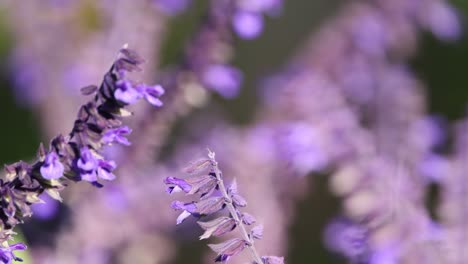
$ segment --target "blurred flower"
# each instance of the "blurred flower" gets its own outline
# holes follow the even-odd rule
[[[263,29],[263,17],[259,14],[250,12],[240,11],[234,15],[232,22],[234,29],[238,35],[242,38],[247,39],[253,39],[259,36]]]
[[[237,69],[231,66],[227,65],[210,65],[204,72],[203,77],[203,81],[207,87],[217,92],[223,96],[227,98],[233,98],[238,94],[239,90],[242,80],[242,73]]]

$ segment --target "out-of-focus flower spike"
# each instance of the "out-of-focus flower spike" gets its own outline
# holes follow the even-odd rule
[[[182,190],[190,195],[199,195],[198,200],[188,203],[177,201],[172,202],[171,206],[173,209],[184,211],[177,217],[177,224],[182,223],[188,216],[192,215],[198,218],[211,215],[225,209],[229,212],[228,216],[222,216],[206,222],[201,221],[197,222],[205,231],[200,237],[200,239],[207,239],[213,236],[220,236],[236,229],[240,234],[240,238],[235,238],[223,243],[208,246],[218,254],[215,261],[225,263],[232,257],[238,254],[246,247],[248,248],[255,264],[261,264],[265,262],[257,252],[254,246],[254,239],[261,239],[263,235],[263,226],[259,225],[248,231],[245,225],[251,225],[255,222],[255,218],[251,214],[239,212],[239,208],[247,205],[246,201],[238,193],[238,187],[235,179],[227,189],[225,185],[218,164],[215,158],[215,153],[208,149],[208,159],[200,160],[190,165],[195,168],[188,170],[189,174],[199,170],[204,171],[209,170],[208,174],[193,176],[185,180],[169,177],[164,180],[168,187],[168,192],[172,193],[178,190]],[[215,189],[223,196],[211,195]]]

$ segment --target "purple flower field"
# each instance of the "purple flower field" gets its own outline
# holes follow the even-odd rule
[[[106,0],[6,0],[0,2],[0,160],[5,166],[0,172],[0,264],[26,263],[37,264],[180,264],[184,263],[277,264],[341,263],[358,264],[468,264],[468,48],[467,26],[468,4],[461,0]]]

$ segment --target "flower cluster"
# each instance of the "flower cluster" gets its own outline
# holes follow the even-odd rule
[[[83,105],[80,109],[72,130],[68,136],[59,135],[52,140],[48,150],[41,144],[39,148],[36,161],[31,164],[22,161],[5,166],[6,175],[0,182],[0,200],[1,204],[0,217],[0,230],[1,256],[0,263],[8,263],[13,259],[17,259],[11,251],[15,250],[24,249],[24,246],[17,245],[9,246],[7,242],[12,236],[14,227],[32,214],[31,205],[43,202],[38,196],[46,191],[50,196],[57,200],[61,200],[59,193],[65,186],[67,180],[76,181],[87,181],[98,187],[103,187],[99,180],[113,180],[115,176],[112,171],[117,167],[114,161],[106,160],[101,153],[102,147],[118,143],[129,146],[129,141],[124,137],[132,131],[127,127],[122,125],[122,118],[131,114],[125,107],[140,98],[144,98],[153,105],[158,106],[163,105],[159,98],[165,91],[159,86],[149,86],[132,82],[127,76],[129,72],[140,70],[139,65],[145,61],[135,52],[124,47],[120,51],[119,56],[105,75],[102,83],[99,88],[93,85],[82,88],[82,93],[86,95],[94,95],[93,99]]]
[[[179,201],[174,201],[171,206],[173,209],[182,211],[177,220],[177,224],[182,223],[187,217],[192,216],[199,218],[212,215],[224,209],[228,210],[229,216],[220,216],[214,219],[207,221],[199,221],[198,223],[205,231],[200,237],[200,239],[206,239],[213,236],[218,237],[230,232],[237,228],[241,234],[240,238],[234,238],[219,244],[209,244],[209,247],[218,254],[215,261],[225,263],[232,257],[240,253],[246,248],[250,250],[254,264],[280,264],[284,263],[284,259],[279,257],[269,256],[260,257],[254,246],[254,240],[263,238],[263,225],[257,225],[249,230],[245,227],[255,224],[256,220],[253,216],[245,212],[241,212],[239,208],[245,207],[248,203],[238,192],[236,181],[226,188],[214,152],[209,151],[208,158],[199,160],[191,164],[185,171],[192,176],[186,179],[182,179],[174,177],[167,177],[164,181],[167,186],[167,192],[171,194],[177,192],[184,192],[189,195],[199,195],[199,200],[186,203]]]

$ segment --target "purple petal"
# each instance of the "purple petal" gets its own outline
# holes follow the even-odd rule
[[[116,177],[112,172],[116,167],[116,165],[114,161],[111,161],[99,160],[99,166],[97,170],[97,175],[98,173],[99,178],[110,181],[115,179]]]
[[[77,164],[78,168],[86,172],[92,171],[96,169],[98,164],[97,160],[91,152],[88,147],[82,147],[80,151],[80,157],[77,162]]]
[[[228,98],[232,98],[237,96],[243,77],[241,72],[237,69],[233,67],[226,65],[220,64],[209,66],[203,73],[203,81],[207,88],[211,89],[217,92],[224,97]]]
[[[129,135],[132,131],[128,126],[124,126],[114,129],[110,129],[106,131],[103,135],[102,139],[101,139],[104,144],[110,144],[114,142],[117,142],[123,145],[124,145],[128,146],[132,144],[129,141],[125,136]]]
[[[171,207],[176,210],[185,210],[191,213],[194,213],[196,209],[196,207],[194,203],[183,203],[179,201],[174,201],[173,203],[172,201]]]
[[[462,30],[457,12],[456,10],[447,3],[436,1],[430,4],[428,16],[428,23],[431,30],[437,37],[443,40],[455,40],[460,37]]]
[[[64,167],[60,161],[58,155],[54,152],[50,152],[46,157],[43,165],[41,166],[40,171],[43,178],[51,180],[53,179],[57,179],[63,176],[64,171]]]
[[[117,82],[117,88],[114,93],[115,98],[124,103],[128,104],[132,104],[134,103],[142,97],[141,93],[136,90],[129,81],[125,80],[121,80]]]
[[[82,180],[90,182],[96,182],[97,180],[97,175],[95,171],[90,171],[92,172],[85,172],[80,174]]]
[[[164,183],[170,185],[175,185],[173,186],[178,187],[182,190],[187,193],[191,190],[191,187],[185,180],[173,177],[167,177],[164,181]],[[177,189],[175,189],[173,187],[172,192]]]
[[[163,106],[163,102],[158,98],[161,96],[165,93],[164,89],[159,85],[149,86],[145,85],[141,85],[136,89],[139,89],[144,96],[147,101],[154,106],[159,107]]]
[[[250,12],[240,11],[235,14],[232,21],[234,29],[240,38],[247,39],[253,39],[259,36],[262,31],[264,26],[263,17],[261,14],[254,12]]]

